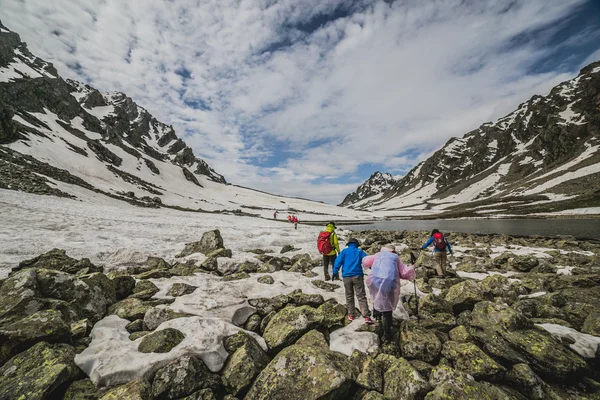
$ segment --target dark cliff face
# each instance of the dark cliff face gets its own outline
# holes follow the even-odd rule
[[[389,174],[377,171],[366,181],[362,185],[358,187],[356,191],[347,195],[339,206],[347,206],[359,201],[386,191],[390,189],[395,184],[396,180],[394,177]]]
[[[600,61],[584,68],[576,78],[558,85],[546,96],[534,96],[510,114],[493,123],[486,123],[461,138],[452,138],[443,147],[396,182],[383,194],[370,199],[352,194],[347,196],[342,204],[353,208],[404,209],[425,204],[427,208],[448,211],[469,211],[469,205],[480,206],[484,203],[520,202],[521,210],[536,211],[537,207],[530,206],[541,201],[558,202],[557,207],[561,209],[578,206],[576,199],[585,200],[580,206],[590,206],[600,204],[597,192],[600,188],[599,179],[591,179],[598,174],[590,165],[600,164],[600,153],[595,152],[600,144]],[[415,201],[414,193],[421,193],[422,200]]]
[[[73,145],[68,139],[58,138],[70,150],[84,157],[94,157],[106,164],[102,167],[114,172],[114,178],[138,183],[138,187],[145,190],[152,186],[143,182],[142,172],[139,176],[132,175],[118,169],[123,160],[107,147],[114,145],[133,157],[155,175],[161,174],[160,162],[169,162],[181,168],[182,182],[187,182],[190,172],[184,167],[193,167],[193,174],[203,175],[216,182],[226,183],[225,178],[212,169],[204,160],[196,157],[184,141],[178,138],[172,127],[162,123],[123,93],[102,93],[88,85],[71,80],[63,80],[52,65],[30,53],[18,34],[11,32],[0,23],[0,114],[0,145],[22,142],[26,146],[36,137],[48,139],[48,131],[55,129],[39,119],[40,115],[53,115],[53,122],[78,139],[84,141],[83,147]],[[17,168],[13,160],[25,160],[19,166],[19,173],[0,181],[0,187],[28,189],[26,182],[18,182],[17,175],[23,179],[45,172],[49,178],[65,181],[69,170],[55,170],[43,162],[36,162],[36,153],[21,157],[16,149],[0,148],[0,166]],[[40,191],[42,177],[35,179],[36,192]],[[81,180],[68,178],[69,183],[80,184]],[[51,141],[56,144],[56,138],[52,136]]]

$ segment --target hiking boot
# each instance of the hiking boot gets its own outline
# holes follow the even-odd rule
[[[352,315],[348,315],[347,317],[349,321],[352,321],[356,318]]]
[[[367,325],[371,325],[375,323],[370,317],[364,317],[364,320]]]
[[[329,281],[331,278],[329,274],[325,274],[324,276],[324,280],[327,281]]]

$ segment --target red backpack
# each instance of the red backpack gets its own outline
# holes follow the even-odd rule
[[[435,248],[441,251],[447,250],[446,249],[446,241],[443,234],[440,232],[436,232],[433,236],[434,241],[433,241]]]
[[[317,241],[317,246],[319,253],[324,254],[322,255],[327,255],[332,252],[333,248],[331,244],[331,232],[327,231],[322,231],[321,233],[320,231]]]

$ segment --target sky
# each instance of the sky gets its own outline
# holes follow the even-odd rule
[[[147,0],[134,2],[123,0],[0,0],[0,20],[10,29],[19,33],[34,54],[53,63],[63,77],[83,81],[102,91],[122,91],[164,123],[173,125],[178,135],[229,182],[287,196],[297,196],[336,204],[377,170],[401,176],[444,145],[450,137],[460,137],[481,124],[504,116],[535,94],[545,95],[558,83],[576,76],[581,67],[600,58],[600,1],[594,0],[387,0]]]

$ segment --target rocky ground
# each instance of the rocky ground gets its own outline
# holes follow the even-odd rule
[[[340,282],[322,282],[320,262],[298,247],[286,246],[277,254],[255,248],[253,261],[235,262],[218,231],[209,231],[197,242],[189,243],[172,263],[156,257],[109,272],[85,259],[78,260],[57,249],[18,264],[0,284],[0,399],[383,399],[600,399],[600,243],[538,237],[518,238],[501,235],[450,235],[455,251],[449,278],[436,279],[428,268],[419,268],[416,295],[412,283],[403,282],[403,304],[395,311],[394,341],[381,342],[379,326],[347,321]],[[402,257],[407,262],[412,250],[427,240],[424,232],[368,232],[357,234],[364,250],[373,254],[386,242],[407,245]],[[422,266],[432,265],[429,253],[423,257]]]

